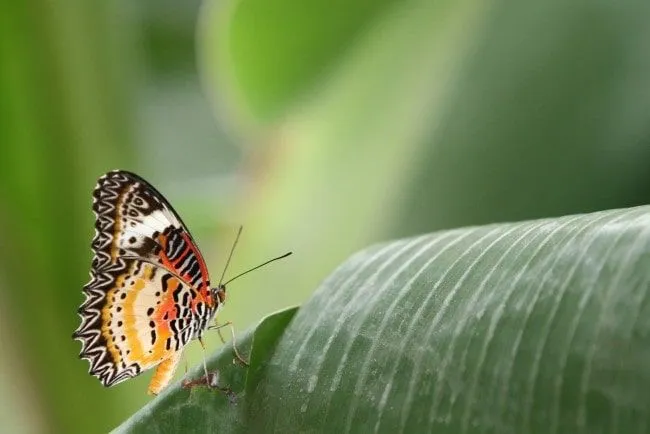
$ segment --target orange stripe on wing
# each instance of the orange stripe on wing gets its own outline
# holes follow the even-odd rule
[[[111,300],[113,299],[118,288],[122,286],[124,279],[124,275],[120,275],[115,281],[114,287],[108,291],[106,296],[107,304],[102,308],[101,315],[102,321],[101,332],[106,341],[106,346],[115,364],[118,365],[123,360],[120,352],[115,346],[114,336],[111,332],[113,326],[116,321],[112,318],[111,307],[112,309],[112,304]]]
[[[145,264],[140,278],[136,280],[134,284],[130,289],[127,297],[123,300],[121,305],[123,310],[124,331],[126,339],[125,343],[130,352],[127,358],[131,361],[139,364],[143,367],[151,366],[156,364],[170,353],[165,347],[165,342],[171,335],[169,327],[167,323],[154,314],[151,318],[155,325],[153,330],[156,332],[156,339],[153,345],[147,345],[150,349],[146,349],[141,337],[143,335],[142,324],[138,325],[137,320],[146,316],[146,307],[142,307],[142,300],[138,301],[140,293],[149,285],[155,284],[151,279],[153,271],[153,266],[149,264]],[[169,283],[174,282],[174,287],[179,284],[175,278],[171,278]],[[154,303],[151,307],[159,309],[165,304],[161,303],[157,307]],[[149,329],[147,324],[144,335],[148,336]]]

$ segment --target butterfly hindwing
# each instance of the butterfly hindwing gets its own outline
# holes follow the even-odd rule
[[[106,387],[120,382],[173,357],[179,358],[178,353],[196,333],[204,328],[216,308],[210,295],[210,283],[205,263],[189,232],[171,206],[157,190],[138,176],[124,171],[113,171],[100,178],[94,192],[93,210],[96,216],[96,234],[92,244],[94,255],[91,271],[91,281],[83,288],[87,298],[79,310],[83,322],[73,336],[82,341],[81,357],[90,361],[90,373],[98,377]]]
[[[197,291],[166,270],[155,265],[137,260],[126,260],[127,266],[125,272],[116,276],[114,283],[106,293],[104,305],[101,310],[102,323],[101,332],[108,354],[117,370],[113,379],[106,378],[107,386],[132,376],[133,372],[138,373],[153,367],[182,349],[192,338],[198,330],[203,328],[207,320],[204,314],[208,304]]]

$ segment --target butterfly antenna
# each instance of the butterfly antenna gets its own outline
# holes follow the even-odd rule
[[[240,225],[235,239],[232,246],[225,265],[221,276],[217,288],[220,288],[221,286],[232,257],[236,246],[238,242],[243,229],[243,226]]]
[[[287,253],[269,260],[261,264],[241,273],[230,279],[222,285],[224,285],[224,286],[235,280],[240,277],[253,271],[270,263],[287,257],[291,255],[293,253],[291,252],[287,252]]]

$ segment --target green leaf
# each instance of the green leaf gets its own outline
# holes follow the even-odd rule
[[[233,381],[240,393],[237,407],[228,406],[226,398],[213,391],[183,391],[176,387],[134,416],[121,430],[147,432],[162,428],[256,432],[509,432],[645,432],[650,422],[650,317],[650,206],[565,217],[458,229],[378,245],[358,253],[338,268],[295,315],[290,311],[266,318],[253,333],[252,365],[244,383]],[[230,352],[218,354],[211,364],[221,367],[233,356]]]
[[[289,308],[270,315],[259,322],[257,326],[241,335],[236,343],[239,351],[250,355],[249,362],[250,366],[246,369],[234,363],[232,347],[227,345],[207,360],[208,369],[212,372],[217,370],[219,374],[218,386],[230,388],[237,395],[233,403],[226,394],[206,387],[182,388],[179,382],[167,388],[154,400],[140,410],[113,432],[233,432],[244,425],[245,417],[245,393],[246,385],[257,380],[265,370],[267,361],[272,357],[273,350],[283,331],[296,312],[296,308]],[[189,375],[189,379],[198,379],[204,374],[203,365],[196,367]]]

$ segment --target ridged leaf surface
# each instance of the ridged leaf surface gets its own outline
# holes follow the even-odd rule
[[[134,416],[138,432],[157,432],[160,424],[191,430],[203,426],[219,432],[425,432],[448,433],[477,432],[647,432],[650,428],[650,303],[647,296],[650,279],[650,207],[637,207],[561,218],[457,229],[378,245],[358,253],[335,270],[289,322],[291,310],[267,318],[251,335],[265,337],[253,339],[252,366],[236,386],[240,401],[234,407],[216,392],[174,390]],[[211,363],[216,367],[233,358],[230,352],[218,354]]]

